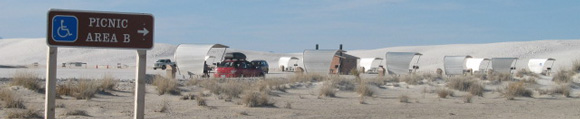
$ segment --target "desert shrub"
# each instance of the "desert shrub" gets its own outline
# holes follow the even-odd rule
[[[430,81],[434,81],[439,79],[443,79],[442,76],[443,75],[439,75],[430,73],[425,73],[421,74],[421,76],[422,78],[420,79],[426,79],[424,80]]]
[[[410,103],[410,97],[406,95],[402,95],[400,96],[399,97],[399,101],[402,103]]]
[[[502,82],[503,81],[509,81],[513,80],[512,76],[510,75],[512,74],[506,73],[490,72],[485,76],[487,80],[492,81]]]
[[[265,92],[249,91],[243,95],[242,100],[242,104],[243,104],[248,107],[273,107],[275,103],[271,102],[270,103],[269,95]]]
[[[422,84],[423,77],[417,74],[411,74],[407,75],[403,75],[400,77],[400,81],[406,82],[408,84],[413,85]]]
[[[202,80],[203,79],[195,78],[190,78],[192,79],[188,79],[190,80],[185,84],[189,86],[193,86],[201,84]]]
[[[462,76],[458,76],[456,77],[452,77],[448,79],[448,83],[446,85],[447,87],[458,90],[462,91],[466,91],[474,95],[481,96],[483,96],[484,88],[483,84],[479,83],[477,80],[471,79],[475,77]]]
[[[25,119],[42,118],[41,114],[38,113],[40,112],[32,109],[27,109],[25,110],[16,110],[8,111],[4,114],[6,114],[5,118],[9,118],[10,119],[14,118]]]
[[[336,91],[334,87],[331,82],[327,81],[328,82],[324,82],[323,86],[320,89],[319,96],[333,97],[337,96],[335,95],[336,93]]]
[[[207,106],[206,99],[201,96],[197,96],[196,98],[195,96],[195,99],[197,103],[198,106]]]
[[[222,89],[221,88],[218,82],[219,81],[213,80],[203,80],[200,82],[200,86],[208,90],[212,93],[216,95],[219,95]]]
[[[11,86],[21,86],[28,89],[35,91],[40,91],[41,89],[41,87],[39,83],[39,79],[35,73],[22,71],[17,71],[13,76],[13,78],[11,82],[10,83]]]
[[[225,95],[229,98],[237,98],[241,97],[239,95],[246,89],[250,88],[250,84],[247,83],[247,82],[232,80],[228,80],[230,81],[226,81],[226,83],[221,86],[221,90],[220,93]]]
[[[577,74],[576,73],[575,71],[569,71],[561,69],[562,70],[557,71],[557,72],[554,76],[553,74],[553,78],[552,80],[557,83],[568,83],[572,81],[573,80],[573,76]]]
[[[388,82],[400,82],[401,80],[401,78],[397,76],[391,75],[386,76],[384,77],[387,83]]]
[[[56,94],[60,96],[60,95],[64,95],[71,96],[73,95],[73,90],[72,88],[74,87],[71,87],[75,85],[71,83],[73,82],[71,81],[67,81],[67,83],[65,84],[61,84],[57,85],[56,90]]]
[[[286,89],[290,87],[286,87],[285,85],[287,82],[287,80],[283,79],[267,79],[265,80],[261,80],[256,83],[259,90],[259,91],[272,90],[277,90],[282,92],[286,92]]]
[[[535,77],[539,77],[539,75],[526,69],[522,69],[520,70],[519,70],[515,73],[516,77],[521,77],[519,78],[526,76]]]
[[[515,82],[508,84],[508,85],[505,89],[504,88],[505,92],[503,92],[504,97],[505,97],[509,100],[513,100],[515,96],[516,97],[520,97],[518,96],[527,97],[532,97],[532,91],[528,89],[525,88],[525,83],[521,81],[519,82]]]
[[[571,97],[571,89],[569,85],[561,85],[559,86],[554,88],[552,92],[554,94],[562,94],[562,95],[567,97]]]
[[[56,89],[58,95],[64,95],[74,97],[77,99],[86,99],[88,100],[94,97],[99,91],[99,85],[96,81],[92,80],[83,79],[75,81],[70,80],[67,82],[63,84],[58,85]]]
[[[180,94],[180,90],[178,89],[178,85],[176,81],[171,79],[167,78],[157,75],[153,81],[153,85],[157,87],[156,90],[157,90],[159,95],[164,95],[162,94],[168,93],[174,95],[178,95]]]
[[[184,100],[194,100],[195,99],[195,95],[194,95],[190,93],[185,95],[184,95],[179,99]]]
[[[354,68],[352,70],[351,68],[350,74],[354,76],[358,79],[360,79],[360,73],[358,69]]]
[[[576,72],[580,72],[580,60],[577,60],[573,61],[573,62],[572,66],[571,71]]]
[[[472,101],[473,95],[471,94],[467,94],[469,95],[466,95],[463,97],[464,101],[463,99],[464,103],[471,103]]]
[[[309,73],[307,74],[295,75],[290,77],[291,82],[316,82],[323,81],[328,79],[328,77],[329,76],[315,73]]]
[[[436,91],[439,97],[442,98],[447,98],[445,97],[449,96],[453,95],[453,91],[446,89],[437,89]]]
[[[446,86],[450,88],[462,91],[467,91],[472,84],[476,83],[476,81],[472,79],[470,78],[472,77],[462,76],[455,76],[457,77],[452,77],[447,80],[447,82]]]
[[[356,86],[355,84],[355,80],[348,79],[340,77],[336,76],[338,77],[330,77],[332,78],[331,81],[332,85],[333,85],[340,90],[347,91],[354,91]]]
[[[86,111],[82,110],[78,110],[74,109],[76,110],[67,110],[61,115],[68,116],[90,116]]]
[[[285,106],[283,107],[287,109],[292,109],[291,103],[290,102],[286,102]]]
[[[386,84],[387,80],[386,78],[373,78],[369,79],[364,79],[366,80],[365,82],[370,85],[373,85],[378,87]]]
[[[101,91],[110,90],[114,90],[114,88],[118,82],[119,81],[115,80],[113,76],[108,74],[106,76],[105,74],[101,80],[100,79],[100,84],[99,88]]]
[[[155,112],[166,113],[170,111],[169,108],[169,101],[165,100],[164,99],[161,103],[161,104],[158,105],[158,109],[154,110]]]
[[[24,109],[26,108],[24,104],[24,100],[17,95],[10,91],[11,90],[6,89],[2,89],[1,91],[0,89],[0,99],[5,102],[3,104],[4,108],[19,108]]]
[[[480,83],[478,83],[474,81],[475,82],[472,82],[468,89],[468,91],[470,94],[483,97],[484,88],[482,84]]]
[[[364,83],[360,83],[357,88],[356,91],[360,96],[373,96],[374,92],[375,93],[373,89],[370,87],[369,87],[367,83],[363,82]]]
[[[73,96],[77,99],[85,99],[89,100],[89,99],[93,98],[98,91],[98,84],[93,80],[80,80],[76,86],[73,91],[75,95]]]

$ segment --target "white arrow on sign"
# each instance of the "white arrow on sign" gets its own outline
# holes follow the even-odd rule
[[[147,29],[143,28],[143,30],[139,30],[136,32],[143,34],[143,36],[147,35],[149,32]]]

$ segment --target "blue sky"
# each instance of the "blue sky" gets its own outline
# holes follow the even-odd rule
[[[305,49],[312,49],[316,43],[323,49],[337,49],[339,44],[344,44],[345,50],[383,48],[387,47],[429,45],[485,43],[515,41],[524,41],[558,39],[580,39],[580,0],[420,0],[255,0],[209,0],[205,1],[189,0],[158,1],[150,0],[94,0],[90,1],[68,0],[39,1],[33,0],[0,0],[0,38],[41,38],[45,37],[48,8],[150,13],[155,16],[155,42],[174,44],[187,43],[220,43],[238,49],[279,52],[301,52]]]

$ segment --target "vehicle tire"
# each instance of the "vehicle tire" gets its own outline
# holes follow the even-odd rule
[[[259,76],[261,78],[265,78],[265,74],[264,73],[260,73]]]
[[[158,68],[153,68],[155,70]]]
[[[166,66],[164,65],[160,68],[163,70],[167,69],[166,68]]]

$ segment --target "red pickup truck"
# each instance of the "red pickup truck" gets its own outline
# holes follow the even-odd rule
[[[261,77],[265,76],[265,75],[264,71],[256,66],[254,66],[251,62],[247,61],[245,55],[242,53],[236,52],[232,52],[234,53],[227,53],[224,58],[224,60],[217,65],[216,72],[214,73],[214,77],[219,78],[225,78],[244,77]]]

